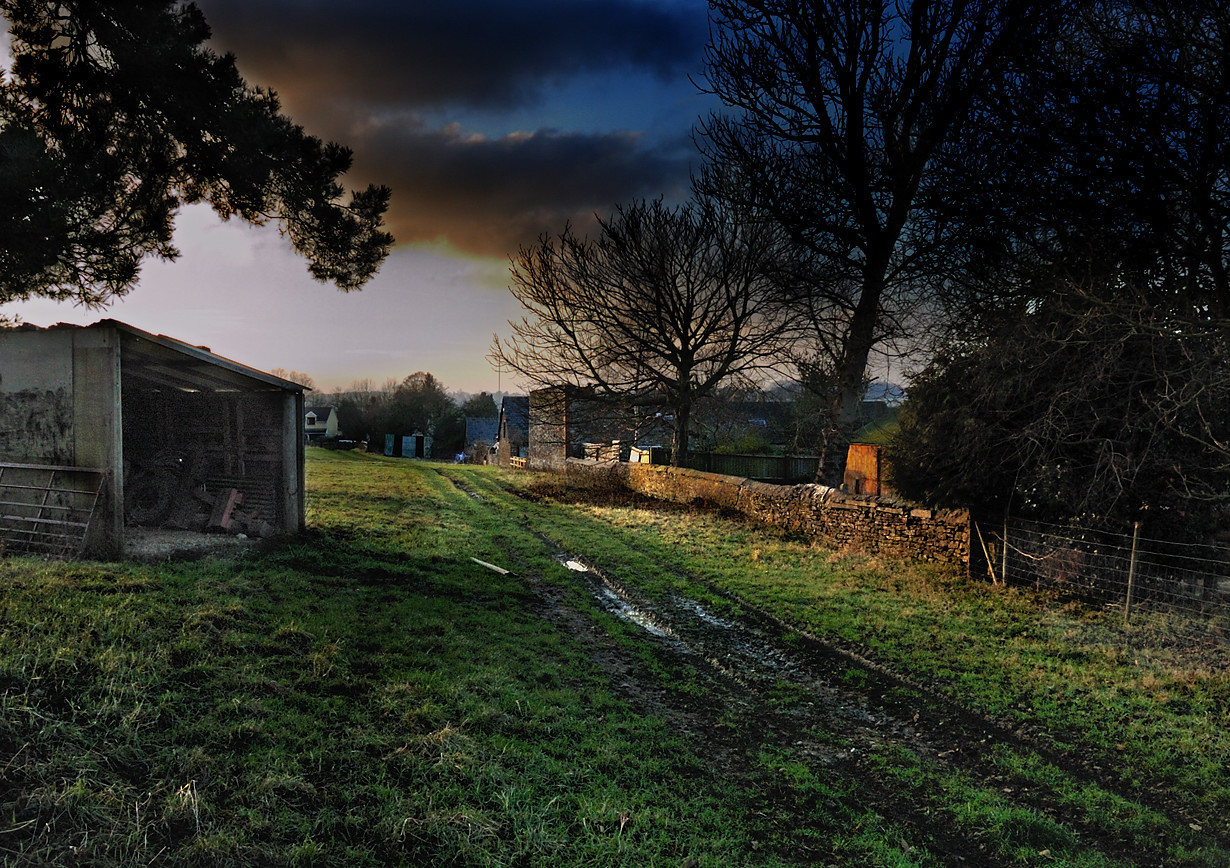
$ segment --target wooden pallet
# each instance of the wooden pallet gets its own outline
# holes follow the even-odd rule
[[[0,462],[0,544],[5,552],[49,555],[53,557],[72,557],[81,554],[107,475],[105,469],[6,463]]]

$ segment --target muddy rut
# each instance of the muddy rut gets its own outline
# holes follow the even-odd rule
[[[668,685],[595,628],[592,620],[564,603],[559,590],[535,581],[542,614],[589,647],[591,658],[609,673],[616,688],[646,712],[663,717],[694,740],[715,767],[737,777],[747,772],[751,756],[766,748],[812,768],[819,775],[839,776],[855,786],[860,802],[913,833],[900,842],[904,852],[920,846],[946,865],[1005,865],[974,836],[963,836],[928,814],[892,780],[883,777],[868,755],[886,748],[900,748],[961,771],[1014,804],[1054,817],[1074,831],[1081,845],[1131,865],[1163,865],[1160,854],[1141,852],[1138,842],[1115,841],[1096,826],[1068,818],[1051,791],[1003,776],[991,757],[998,745],[1037,756],[1080,780],[1140,803],[1142,794],[1129,792],[1109,775],[1030,736],[972,712],[912,680],[889,671],[856,654],[800,633],[741,602],[738,618],[716,615],[699,602],[677,594],[654,601],[582,556],[556,550],[555,557],[584,585],[594,606],[630,624],[689,682],[687,691]],[[809,851],[805,837],[778,854],[808,865],[825,854]],[[1151,808],[1186,826],[1190,821],[1162,803]],[[788,799],[764,810],[799,810],[800,806]],[[805,828],[808,816],[798,816],[796,822]],[[825,804],[803,806],[821,812]]]

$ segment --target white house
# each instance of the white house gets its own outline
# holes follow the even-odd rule
[[[306,407],[304,418],[304,431],[307,442],[327,438],[337,438],[341,433],[338,427],[336,408],[331,406]]]

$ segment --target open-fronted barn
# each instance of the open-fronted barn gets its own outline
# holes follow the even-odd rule
[[[304,521],[303,387],[165,336],[154,335],[112,319],[87,326],[0,329],[0,542],[7,550],[111,558],[123,556],[128,528],[172,528],[187,531],[241,531],[262,536],[300,531]]]

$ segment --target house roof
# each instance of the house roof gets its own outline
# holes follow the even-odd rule
[[[332,411],[333,412],[335,408],[329,404],[325,406],[315,406],[305,407],[304,412],[305,416],[308,414],[315,414],[318,419],[327,419]]]
[[[466,417],[466,434],[465,443],[470,444],[481,442],[493,443],[497,440],[498,434],[499,419],[494,417]]]
[[[529,396],[505,396],[502,401],[501,410],[501,419],[506,427],[512,427],[524,431],[528,431],[529,417]]]

